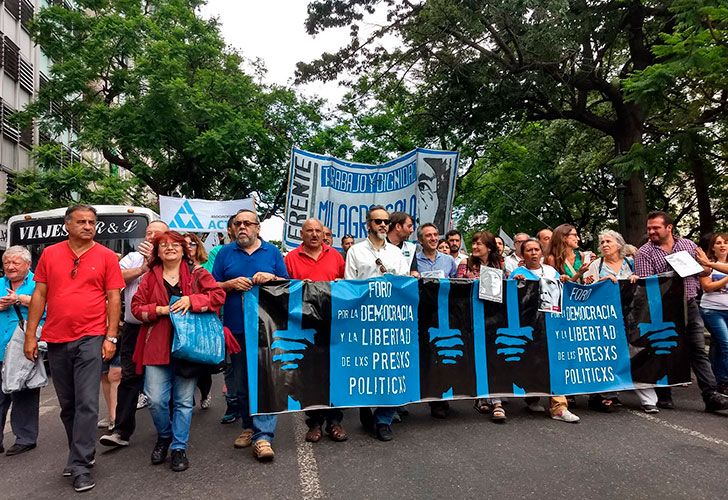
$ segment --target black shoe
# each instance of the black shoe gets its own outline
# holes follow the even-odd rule
[[[240,416],[237,412],[231,412],[226,412],[221,418],[220,423],[223,424],[227,424],[234,423],[238,418],[239,420]]]
[[[374,429],[374,421],[372,412],[371,408],[365,407],[359,407],[359,413],[360,421],[362,425],[365,430],[370,431]]]
[[[6,456],[11,456],[21,454],[27,451],[29,451],[35,448],[37,444],[23,445],[15,444],[6,451]]]
[[[151,463],[154,465],[158,465],[164,463],[166,459],[168,452],[169,447],[171,443],[171,439],[163,439],[159,438],[157,441],[151,455]]]
[[[714,412],[728,409],[728,397],[720,393],[716,392],[711,395],[705,400],[705,412]]]
[[[81,474],[75,477],[73,483],[74,490],[77,492],[82,492],[90,490],[95,487],[95,483],[90,473],[84,473],[86,474]]]
[[[724,395],[728,395],[728,383],[723,383],[725,382],[721,383],[718,383],[717,389],[717,393],[718,392]]]
[[[449,411],[449,406],[448,402],[444,401],[434,402],[430,403],[430,407],[431,417],[439,419],[446,419],[448,415]]]
[[[3,453],[5,450],[2,444],[0,444],[0,453]]]
[[[181,472],[187,470],[189,467],[189,461],[186,455],[185,450],[181,449],[175,449],[171,451],[171,470],[177,472]]]
[[[385,441],[385,442],[393,440],[393,433],[390,425],[382,424],[378,424],[376,427],[376,437],[381,441]]]
[[[674,409],[675,407],[674,402],[670,399],[665,399],[663,400],[658,400],[657,405],[658,408],[667,409]]]

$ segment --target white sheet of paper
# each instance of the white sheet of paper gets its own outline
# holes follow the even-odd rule
[[[478,295],[480,299],[486,300],[499,303],[503,303],[503,271],[499,269],[481,266],[480,273],[479,290]]]
[[[432,271],[424,271],[419,274],[423,278],[445,278],[445,275],[443,270],[436,270]]]
[[[681,251],[665,256],[666,260],[679,276],[686,277],[701,273],[704,271],[703,267],[686,251]]]

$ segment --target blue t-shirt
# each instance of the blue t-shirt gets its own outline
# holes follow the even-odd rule
[[[421,276],[425,277],[425,273],[435,273],[442,270],[443,278],[453,278],[457,276],[457,262],[449,255],[447,255],[438,251],[436,254],[436,259],[433,261],[426,257],[423,252],[417,252],[416,255],[417,269]]]
[[[549,265],[543,264],[539,270],[531,270],[523,266],[517,268],[509,275],[509,279],[513,279],[517,276],[520,275],[524,276],[527,280],[534,280],[538,281],[542,278],[559,281],[560,275],[556,269]]]
[[[250,254],[240,248],[236,242],[225,245],[219,251],[215,259],[212,274],[216,281],[221,282],[240,277],[250,278],[258,272],[267,272],[282,278],[288,278],[287,270],[282,256],[277,247],[260,239],[261,246]],[[234,333],[243,333],[243,319],[242,300],[243,292],[238,290],[231,290],[227,292],[224,308],[223,323]]]
[[[10,306],[7,310],[0,311],[0,363],[4,359],[5,351],[8,343],[11,338],[14,331],[18,324],[18,318],[14,307]],[[33,278],[34,274],[30,271],[19,288],[14,291],[19,295],[32,295],[34,291],[36,284]],[[7,289],[12,287],[8,277],[4,277],[0,279],[0,298],[9,295]],[[21,305],[20,308],[23,318],[27,321],[28,313],[28,308]]]

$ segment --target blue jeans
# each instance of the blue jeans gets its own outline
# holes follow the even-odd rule
[[[712,368],[718,383],[728,383],[728,310],[710,309],[701,307],[700,310],[704,323],[711,336],[711,347],[710,351]]]
[[[382,424],[387,425],[391,425],[396,409],[395,407],[380,407],[375,409],[373,413],[375,426]]]
[[[169,365],[161,366],[145,366],[144,392],[150,399],[149,408],[159,439],[172,439],[170,449],[186,449],[191,425],[196,378],[188,378],[175,375],[173,368]],[[170,419],[170,394],[172,394],[173,415]]]
[[[241,416],[243,429],[253,429],[252,441],[265,440],[271,442],[274,438],[277,421],[277,415],[262,415],[254,416],[250,415],[246,352],[244,334],[234,333],[235,337],[242,349],[240,353],[230,355],[231,363],[230,377],[226,376],[228,395],[233,396],[228,399],[228,404],[234,403]]]

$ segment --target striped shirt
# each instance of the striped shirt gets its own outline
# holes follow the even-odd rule
[[[645,277],[674,271],[665,258],[668,255],[682,251],[686,251],[694,258],[697,245],[693,242],[687,239],[681,238],[675,238],[673,247],[669,253],[664,251],[660,246],[649,242],[640,247],[635,258],[635,274],[641,277]],[[684,278],[684,284],[685,296],[688,300],[696,298],[700,285],[697,275]]]

